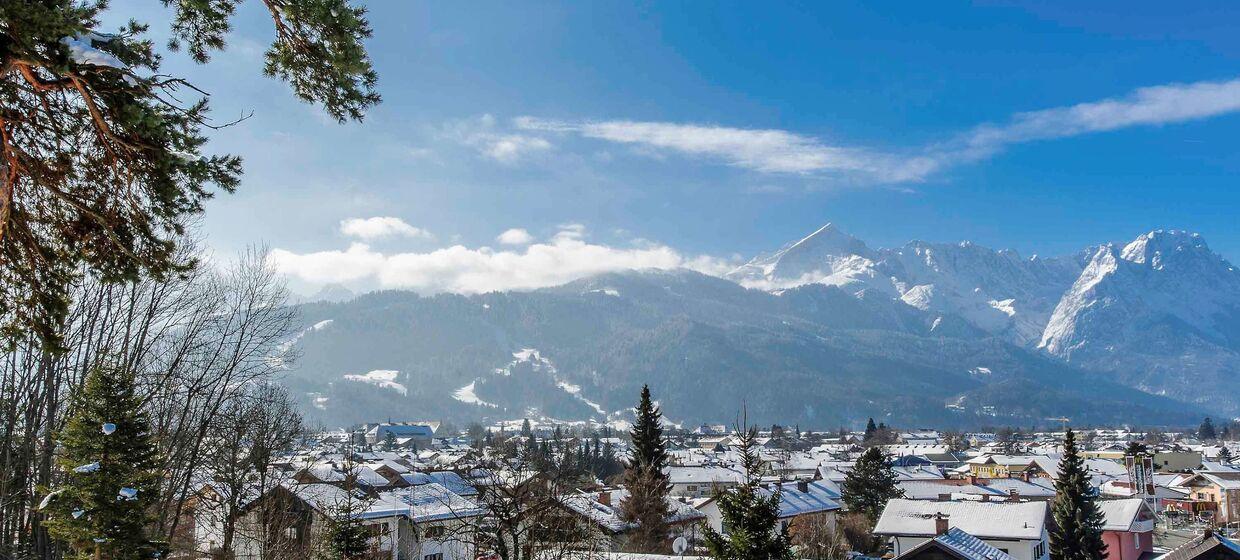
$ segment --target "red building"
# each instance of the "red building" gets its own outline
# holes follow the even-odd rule
[[[1099,501],[1099,505],[1104,516],[1103,539],[1107,547],[1107,560],[1141,560],[1153,557],[1153,534],[1155,522],[1154,512],[1143,499],[1137,498]]]

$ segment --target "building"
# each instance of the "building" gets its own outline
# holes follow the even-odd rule
[[[668,466],[665,471],[669,478],[671,496],[691,498],[703,498],[713,496],[716,491],[736,486],[740,484],[744,477],[743,473],[730,467],[718,466]]]
[[[484,511],[472,501],[452,493],[441,485],[429,484],[400,488],[371,495],[357,490],[349,491],[332,484],[315,483],[279,485],[246,505],[236,530],[235,557],[239,560],[263,560],[264,541],[275,544],[281,551],[300,551],[304,557],[311,557],[332,517],[348,504],[357,510],[356,517],[362,520],[372,536],[369,560],[472,560],[474,551],[471,544],[460,536],[468,534],[468,520],[482,516]]]
[[[1189,507],[1185,508],[1183,504],[1172,504],[1179,509],[1188,509],[1192,512],[1213,511],[1217,523],[1228,523],[1240,520],[1240,472],[1198,472],[1178,484],[1189,491],[1185,502]]]
[[[900,560],[1011,560],[1011,556],[975,537],[957,528],[946,528],[946,519],[939,519],[938,527],[942,528],[942,533],[897,557]]]
[[[1153,556],[1153,540],[1155,524],[1155,513],[1141,497],[1116,500],[1103,500],[1098,503],[1104,518],[1103,539],[1107,547],[1106,560],[1147,560]]]
[[[385,423],[374,426],[365,433],[365,442],[370,445],[383,444],[389,441],[395,443],[399,440],[407,440],[412,445],[418,448],[425,448],[429,446],[438,426],[438,422],[409,422],[407,423]]]
[[[927,501],[923,500],[895,499],[889,501],[873,532],[877,536],[889,539],[895,555],[900,556],[906,551],[910,551],[939,535],[942,529],[958,528],[1008,555],[1014,560],[1048,560],[1048,550],[1046,520],[1049,506],[1046,502]],[[946,528],[942,526],[945,517]]]
[[[829,527],[834,527],[836,513],[842,508],[838,501],[840,497],[825,481],[812,481],[802,480],[794,482],[786,482],[762,487],[761,492],[765,497],[776,493],[779,498],[779,508],[778,529],[788,528],[800,518],[818,518]],[[697,505],[697,510],[704,514],[707,525],[717,532],[726,533],[717,501],[713,497]]]
[[[605,547],[611,550],[618,550],[623,547],[628,533],[637,527],[638,524],[621,519],[619,507],[621,502],[628,497],[628,490],[622,489],[607,489],[594,493],[580,492],[559,498],[567,511],[586,520],[596,530],[598,539],[607,541]],[[682,536],[691,542],[698,539],[697,529],[706,516],[686,503],[669,497],[667,501],[671,514],[666,520],[670,529],[669,541]]]
[[[1167,553],[1157,557],[1156,560],[1240,560],[1240,544],[1215,533],[1208,529],[1205,533],[1179,546]]]

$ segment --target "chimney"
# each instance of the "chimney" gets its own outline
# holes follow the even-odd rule
[[[598,502],[603,505],[610,507],[611,505],[611,490],[603,490],[598,495]]]
[[[949,529],[948,516],[942,513],[935,513],[935,532],[936,536],[940,536],[946,534]]]
[[[1028,470],[1021,472],[1020,478],[1025,482],[1030,482],[1031,475]]]
[[[1009,490],[1008,501],[1011,502],[1019,502],[1019,498],[1020,499],[1018,490],[1014,489]]]
[[[966,477],[967,484],[971,485],[976,485],[977,483],[977,478],[975,475],[971,474]]]
[[[809,482],[803,479],[797,480],[797,490],[802,493],[809,493]]]
[[[981,497],[981,501],[984,502],[989,502],[990,500],[990,494],[982,494]]]

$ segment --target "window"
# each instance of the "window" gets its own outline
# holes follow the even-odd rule
[[[433,554],[424,555],[423,560],[443,560],[443,553],[435,553]]]
[[[445,532],[445,528],[441,525],[432,525],[425,528],[423,533],[425,538],[437,538],[443,536]]]
[[[1044,541],[1039,541],[1035,546],[1033,550],[1033,559],[1039,559],[1045,555],[1045,549],[1046,545]]]
[[[696,492],[698,489],[696,485],[687,485],[685,489],[689,492]]]

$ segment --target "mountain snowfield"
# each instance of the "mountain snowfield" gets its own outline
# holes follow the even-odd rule
[[[1173,423],[1198,421],[1201,414],[1240,415],[1240,274],[1195,234],[1154,230],[1125,245],[1104,244],[1064,257],[1029,257],[968,243],[946,244],[914,241],[897,248],[875,248],[829,224],[802,239],[755,258],[718,279],[687,270],[611,273],[534,291],[424,297],[401,291],[376,292],[345,301],[301,304],[306,328],[290,341],[301,353],[286,382],[306,397],[311,414],[326,422],[349,423],[378,417],[455,419],[540,417],[622,424],[642,383],[651,383],[674,422],[725,421],[744,403],[752,413],[769,420],[820,428],[854,424],[870,416],[901,425],[920,422],[948,425],[1027,424],[1065,416],[1081,422]]]

